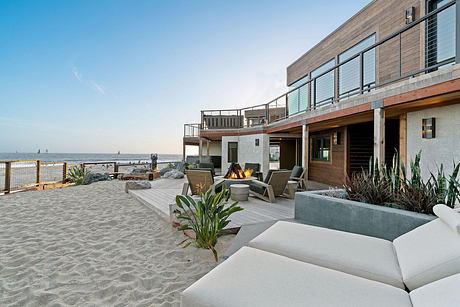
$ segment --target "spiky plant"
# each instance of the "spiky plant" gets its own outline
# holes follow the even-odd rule
[[[189,196],[180,195],[176,196],[176,203],[179,209],[173,210],[178,219],[184,221],[184,224],[177,229],[180,230],[192,230],[195,234],[195,246],[211,250],[217,263],[218,257],[215,247],[219,236],[230,232],[224,229],[231,221],[229,217],[234,213],[244,209],[236,205],[239,203],[235,202],[229,206],[226,206],[230,197],[230,190],[226,190],[224,185],[222,192],[213,195],[210,188],[207,192],[200,194],[200,198],[196,200]],[[178,244],[184,244],[184,248],[188,246],[192,243],[187,239]]]
[[[68,172],[67,176],[70,180],[72,182],[76,185],[81,185],[88,184],[89,180],[92,176],[92,173],[83,169],[79,167],[72,167]]]

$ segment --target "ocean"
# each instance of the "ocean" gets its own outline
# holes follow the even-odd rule
[[[149,162],[151,161],[150,154],[105,154],[83,153],[39,153],[41,154],[33,153],[0,153],[0,161],[32,160],[40,160],[43,162],[63,162],[74,163],[97,162],[118,162],[122,163]],[[178,154],[158,154],[158,162],[174,162],[182,160],[182,155]]]

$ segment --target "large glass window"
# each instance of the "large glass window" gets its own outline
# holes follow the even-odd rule
[[[335,61],[336,60],[332,59],[311,72],[311,79],[318,77],[316,80],[316,87],[313,82],[311,86],[312,96],[311,100],[312,102],[312,107],[321,106],[333,102],[334,97],[335,79],[335,69],[319,77],[318,76],[328,70],[335,66]]]
[[[309,94],[308,83],[298,89],[288,94],[288,106],[289,116],[297,114],[306,111],[308,104],[308,98]],[[308,80],[308,76],[305,77],[297,81],[289,86],[289,91],[307,82]]]
[[[228,142],[228,163],[233,163],[231,162],[237,163],[238,161],[238,142]]]
[[[360,58],[357,57],[339,67],[339,101],[359,94],[360,86]],[[363,80],[363,90],[375,84],[376,76],[376,55],[375,48],[374,48],[363,54],[363,59],[364,65],[363,69],[364,73]],[[338,59],[340,64],[341,63],[349,59],[356,54],[372,45],[376,42],[376,34],[371,35],[339,55]]]
[[[428,19],[426,23],[426,68],[446,61],[451,60],[455,57],[455,47],[456,43],[455,36],[455,4]],[[431,12],[450,2],[449,0],[430,0],[426,2],[427,13]]]
[[[329,136],[323,136],[319,137],[316,137],[312,138],[312,161],[330,161],[331,157],[331,137]]]

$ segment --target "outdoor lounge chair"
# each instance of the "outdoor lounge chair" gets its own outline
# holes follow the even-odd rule
[[[460,306],[460,291],[456,291],[460,278],[460,214],[444,205],[438,205],[433,209],[439,218],[425,224],[397,238],[392,242],[371,237],[307,225],[285,222],[278,222],[249,243],[249,247],[242,248],[182,293],[182,306],[329,306],[409,306],[416,307],[439,306]]]
[[[214,164],[209,162],[203,162],[198,164],[198,169],[205,170],[211,170],[213,178],[215,175],[215,171]]]
[[[300,166],[294,166],[294,167],[291,174],[290,180],[295,181],[297,181],[297,188],[300,190],[305,190],[307,189],[306,178],[306,169]]]
[[[294,191],[289,190],[289,195],[284,193],[287,185],[289,189],[293,188],[287,184],[291,174],[291,171],[287,170],[270,170],[267,175],[264,181],[254,180],[250,183],[250,192],[252,195],[272,203],[276,202],[276,196],[281,196],[290,197],[290,195],[294,195]]]
[[[262,181],[263,179],[263,174],[260,170],[260,164],[258,163],[245,163],[244,168],[244,170],[252,169],[253,171],[252,176],[257,178],[258,180]]]
[[[200,191],[205,192],[210,189],[211,189],[213,193],[219,192],[224,181],[222,180],[218,181],[214,181],[211,170],[203,170],[191,169],[186,171],[187,182],[183,184],[182,195],[187,195],[189,187],[192,195],[199,195]]]

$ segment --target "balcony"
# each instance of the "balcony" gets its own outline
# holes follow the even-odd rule
[[[184,131],[183,138],[187,138],[191,139],[195,138],[199,138],[200,134],[200,130],[201,124],[199,123],[193,123],[189,124],[184,124]]]
[[[348,100],[409,78],[426,74],[456,62],[456,1],[451,1],[427,14],[375,43],[375,33],[346,51],[336,56],[337,60],[326,63],[294,83],[289,91],[267,103],[239,109],[201,110],[201,129],[205,130],[224,129],[238,129],[252,127],[265,126],[278,121],[303,114]]]

